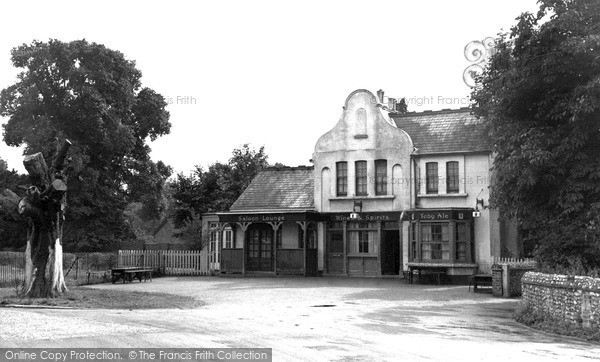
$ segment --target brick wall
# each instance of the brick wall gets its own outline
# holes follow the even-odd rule
[[[528,304],[535,310],[549,316],[562,319],[566,322],[596,329],[600,329],[600,278],[546,274],[534,272],[526,272],[522,278],[522,303]]]
[[[493,296],[498,297],[502,297],[503,293],[503,271],[502,266],[494,264],[491,269],[492,273],[492,292]]]

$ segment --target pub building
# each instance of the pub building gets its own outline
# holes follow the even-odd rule
[[[203,231],[211,236],[208,248],[211,269],[221,274],[295,274],[308,276],[333,275],[383,277],[404,276],[407,271],[432,269],[444,271],[449,282],[463,283],[472,273],[488,271],[494,257],[521,257],[522,246],[516,224],[500,220],[497,211],[488,208],[489,193],[493,178],[490,170],[493,160],[490,141],[485,124],[467,109],[398,113],[394,99],[386,100],[382,90],[375,94],[363,89],[352,92],[346,99],[340,119],[331,130],[320,137],[316,143],[310,166],[268,168],[260,172],[228,211],[202,215]]]

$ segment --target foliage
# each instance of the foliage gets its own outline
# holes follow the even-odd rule
[[[0,248],[5,249],[17,249],[23,247],[26,242],[26,224],[25,220],[16,220],[4,214],[0,216]],[[15,170],[8,170],[8,167],[5,161],[0,158],[0,192],[6,189],[8,189],[14,192],[19,192],[19,186],[27,185],[28,181],[27,176],[18,174]]]
[[[133,234],[124,211],[127,204],[136,201],[144,203],[146,217],[157,218],[164,210],[162,191],[171,169],[160,162],[155,163],[150,159],[147,141],[169,133],[170,125],[165,99],[152,90],[141,86],[141,72],[122,53],[109,49],[102,45],[81,40],[66,43],[56,40],[45,42],[36,41],[12,49],[13,66],[22,69],[17,82],[3,90],[0,95],[0,115],[9,118],[4,127],[4,141],[11,146],[25,145],[24,154],[42,152],[46,160],[52,160],[58,146],[67,138],[74,143],[69,153],[70,163],[67,168],[69,178],[67,220],[64,231],[64,248],[90,251],[108,248],[119,240],[131,238]]]
[[[600,251],[598,224],[600,220],[600,113],[600,3],[596,0],[540,0],[540,11],[536,15],[523,13],[509,34],[500,34],[495,53],[472,95],[477,105],[475,112],[489,123],[496,157],[493,166],[495,177],[490,202],[505,217],[517,217],[527,236],[536,243],[535,254],[542,265],[568,265],[570,260],[578,259],[586,269],[600,267]]]
[[[202,234],[202,224],[200,219],[194,218],[193,220],[185,223],[181,230],[176,236],[184,240],[186,243],[189,250],[194,250],[201,251],[208,245],[210,233]]]
[[[523,303],[517,310],[514,315],[516,321],[531,327],[548,332],[563,335],[570,336],[595,341],[600,341],[600,331],[593,329],[584,328],[565,321],[556,317],[547,316],[527,303]]]
[[[201,166],[196,166],[196,170],[189,176],[178,174],[176,180],[171,185],[173,192],[173,197],[176,202],[176,209],[173,216],[173,221],[177,227],[182,227],[193,221],[195,217],[208,212],[227,211],[250,183],[259,170],[268,166],[267,157],[262,146],[258,151],[250,148],[249,144],[244,144],[241,148],[233,150],[232,155],[227,164],[217,162],[212,165],[205,172]]]

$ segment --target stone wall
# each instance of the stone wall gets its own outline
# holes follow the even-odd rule
[[[519,259],[521,260],[514,261],[496,262],[492,267],[492,292],[495,297],[513,297],[522,295],[521,279],[525,273],[537,269],[537,264],[532,260]]]
[[[532,272],[527,272],[522,278],[522,302],[537,311],[549,317],[558,318],[572,324],[580,325],[587,328],[600,329],[600,278],[547,274]]]
[[[535,269],[535,267],[524,265],[521,266],[518,265],[514,266],[508,266],[508,297],[517,296],[522,296],[522,278],[526,273],[531,271]]]

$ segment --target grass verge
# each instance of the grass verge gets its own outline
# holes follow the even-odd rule
[[[82,309],[193,309],[205,305],[205,303],[191,297],[162,293],[152,293],[132,291],[94,289],[74,286],[76,287],[69,287],[69,291],[60,297],[51,299],[40,299],[22,298],[17,296],[14,288],[4,288],[0,289],[0,306],[13,305],[20,305],[62,307],[66,307]]]
[[[600,329],[585,328],[580,325],[565,322],[564,320],[554,317],[548,316],[526,304],[521,306],[515,313],[515,320],[518,322],[539,330],[556,334],[584,339],[590,341],[600,342]]]

